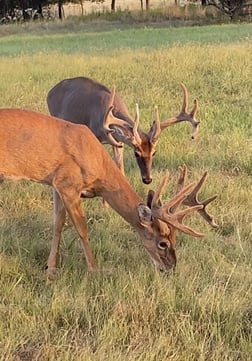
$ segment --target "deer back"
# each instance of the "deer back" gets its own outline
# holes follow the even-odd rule
[[[55,85],[48,93],[47,100],[48,108],[51,115],[55,116],[74,123],[83,124],[87,125],[99,140],[101,142],[106,142],[107,140],[106,135],[103,130],[103,121],[110,103],[111,92],[107,87],[91,79],[84,77],[76,77],[78,78],[66,79]],[[115,94],[113,111],[114,115],[132,124],[128,111],[122,100],[117,93]]]
[[[104,173],[98,165],[108,158],[110,164],[110,156],[106,158],[107,152],[100,144],[90,130],[85,126],[74,124],[39,113],[27,110],[11,109],[0,109],[0,137],[1,141],[0,154],[0,174],[5,177],[28,179],[43,183],[53,185],[54,178],[59,172],[60,166],[64,167],[64,171],[69,170],[68,177],[76,177],[75,168],[79,174],[80,166],[86,175],[85,180],[88,184],[91,181],[88,177],[95,173],[97,178],[102,179]],[[93,153],[97,155],[92,158]]]

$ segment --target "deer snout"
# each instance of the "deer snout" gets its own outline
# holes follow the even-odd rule
[[[142,180],[144,184],[150,184],[152,182],[152,178],[146,177],[142,177]]]
[[[155,258],[151,258],[154,263],[158,271],[163,274],[170,274],[174,272],[176,267],[176,256],[172,257],[165,258],[163,257],[159,257],[159,259]]]
[[[175,271],[176,265],[176,259],[174,260],[170,261],[172,260],[170,260],[169,264],[165,264],[164,266],[160,267],[159,266],[159,270],[162,274],[163,273],[167,274]]]
[[[170,251],[164,256],[160,256],[159,270],[160,272],[164,273],[168,273],[174,271],[176,267],[176,256],[175,251],[174,249],[170,249]]]

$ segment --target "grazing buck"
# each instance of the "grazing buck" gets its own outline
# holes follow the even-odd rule
[[[124,102],[116,92],[113,103],[114,107],[112,116],[104,124],[105,114],[108,108],[111,96],[111,91],[105,86],[87,77],[77,77],[63,80],[54,86],[49,92],[47,98],[48,107],[50,114],[56,117],[73,122],[87,125],[95,135],[101,143],[111,144],[113,149],[114,158],[117,165],[124,175],[123,150],[123,142],[133,148],[136,159],[141,172],[142,181],[146,184],[152,183],[151,172],[152,162],[158,140],[162,131],[167,127],[173,124],[184,121],[188,121],[192,124],[193,130],[192,138],[194,139],[197,135],[199,122],[196,121],[195,116],[198,107],[197,100],[194,101],[194,105],[191,112],[187,112],[188,100],[188,93],[186,87],[182,83],[183,96],[183,100],[181,112],[178,115],[161,122],[156,118],[147,134],[139,128],[139,111],[137,105],[135,120],[132,119]]]
[[[87,127],[82,125],[72,124],[63,120],[28,110],[12,109],[0,109],[0,180],[9,179],[22,179],[29,180],[52,186],[54,203],[54,224],[52,245],[47,263],[48,267],[48,277],[53,278],[56,270],[60,239],[67,211],[80,237],[82,247],[90,270],[96,271],[96,263],[91,248],[87,232],[87,226],[80,203],[80,197],[91,197],[100,196],[104,198],[114,210],[120,214],[139,234],[150,257],[161,271],[167,271],[175,266],[176,262],[175,249],[175,234],[177,230],[195,237],[201,237],[202,234],[183,224],[183,218],[197,210],[213,226],[212,217],[206,212],[205,207],[215,196],[204,202],[198,202],[196,195],[206,176],[206,172],[197,185],[191,184],[184,186],[185,173],[179,183],[179,188],[176,195],[172,199],[162,206],[160,200],[160,194],[168,179],[168,174],[164,177],[157,193],[150,192],[147,204],[137,195],[111,158],[106,150]],[[110,104],[105,117],[108,121],[112,116],[113,106]],[[188,204],[189,208],[178,210],[181,203]]]

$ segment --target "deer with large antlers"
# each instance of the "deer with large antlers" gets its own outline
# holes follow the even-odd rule
[[[71,219],[80,238],[82,247],[90,270],[95,272],[96,264],[88,238],[87,225],[80,203],[80,198],[102,196],[115,211],[119,213],[134,229],[140,236],[151,259],[161,271],[167,271],[175,266],[176,262],[175,247],[175,234],[176,230],[195,237],[202,237],[202,234],[183,224],[183,219],[190,214],[197,211],[210,223],[211,216],[208,216],[204,206],[209,202],[199,202],[194,196],[202,185],[205,175],[196,186],[190,184],[186,186],[180,180],[180,188],[172,199],[162,206],[160,200],[160,193],[167,179],[166,175],[157,193],[150,192],[147,204],[137,195],[104,148],[93,134],[86,126],[74,124],[52,117],[28,110],[14,109],[0,109],[0,182],[8,178],[17,180],[22,179],[29,180],[52,186],[53,190],[54,210],[54,224],[52,245],[47,263],[48,267],[48,278],[54,278],[57,262],[61,235],[67,212]],[[113,105],[109,105],[105,118],[113,117],[112,113]],[[190,206],[182,210],[177,210],[182,203]]]
[[[145,184],[149,184],[152,180],[151,175],[152,161],[155,154],[155,149],[161,133],[164,129],[174,124],[184,121],[190,122],[193,128],[192,139],[196,138],[198,131],[198,121],[194,118],[198,107],[197,99],[194,104],[192,111],[188,113],[188,91],[184,84],[181,84],[183,93],[183,101],[181,111],[178,115],[170,118],[161,122],[156,117],[148,133],[145,133],[139,126],[139,112],[138,105],[136,105],[136,114],[135,119],[132,118],[122,98],[116,92],[113,101],[114,108],[112,116],[104,122],[105,116],[111,97],[111,91],[105,86],[92,79],[85,77],[77,77],[64,80],[55,85],[49,92],[47,98],[48,109],[53,116],[76,123],[84,124],[88,126],[101,143],[106,143],[112,145],[115,162],[124,175],[123,148],[123,144],[126,144],[133,149],[141,174],[142,180]]]

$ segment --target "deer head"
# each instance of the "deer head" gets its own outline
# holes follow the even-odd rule
[[[166,128],[172,125],[183,121],[187,121],[191,123],[193,128],[192,139],[196,139],[198,131],[199,122],[194,118],[198,108],[198,104],[197,100],[194,100],[194,105],[191,111],[188,113],[188,92],[185,85],[181,84],[183,95],[183,100],[181,110],[179,114],[164,121],[160,122],[157,105],[154,109],[154,121],[148,133],[143,132],[139,127],[139,108],[137,103],[136,106],[136,113],[134,122],[132,124],[122,120],[113,116],[107,117],[107,123],[103,126],[108,135],[110,144],[120,147],[124,143],[133,148],[136,160],[140,169],[143,183],[148,184],[152,182],[151,174],[152,162],[156,152],[156,147],[162,131]],[[115,91],[114,88],[111,92],[113,97],[112,103],[113,105],[114,99]]]
[[[188,100],[188,93],[184,84],[182,84],[183,99],[181,112],[176,116],[160,122],[157,109],[155,107],[155,112],[154,121],[148,132],[144,132],[139,126],[139,112],[138,105],[136,105],[136,115],[134,120],[130,115],[126,105],[114,88],[110,90],[105,86],[92,79],[85,77],[76,77],[62,80],[49,91],[47,98],[48,108],[51,115],[64,119],[71,122],[87,125],[96,136],[101,143],[107,143],[112,145],[115,159],[117,165],[124,175],[123,149],[123,145],[127,144],[133,149],[135,157],[141,173],[142,180],[146,185],[152,182],[151,172],[152,164],[155,153],[155,149],[162,130],[169,126],[178,122],[189,121],[193,127],[192,139],[196,137],[198,130],[198,123],[195,118],[198,104],[195,99],[194,106],[191,112],[187,112]],[[105,113],[110,116],[104,117]],[[109,108],[113,110],[109,113]]]
[[[214,200],[218,196],[214,196],[203,202],[194,201],[194,194],[197,194],[205,181],[207,173],[205,172],[197,184],[193,183],[186,186],[184,184],[187,169],[186,166],[179,168],[180,174],[177,189],[175,196],[164,204],[161,203],[161,193],[166,186],[170,177],[169,172],[164,176],[157,191],[149,191],[147,202],[147,207],[143,205],[139,206],[139,216],[144,227],[146,227],[146,234],[142,236],[145,247],[155,265],[161,271],[166,272],[176,266],[176,255],[175,251],[176,245],[176,232],[179,231],[185,234],[195,237],[203,237],[203,234],[196,231],[183,223],[184,219],[196,211],[213,227],[217,226],[213,218],[205,211],[205,206]],[[150,233],[150,228],[152,229],[153,235],[151,239],[147,238]],[[183,205],[189,205],[189,208],[178,209]],[[153,237],[155,241],[153,243]]]

